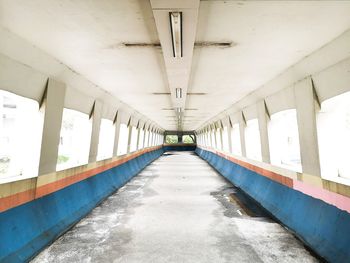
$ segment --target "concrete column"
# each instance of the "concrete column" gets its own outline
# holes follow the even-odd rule
[[[137,131],[137,142],[136,149],[138,150],[139,149],[140,135],[140,128],[138,128]]]
[[[95,162],[96,160],[98,150],[99,138],[100,127],[101,121],[102,107],[102,103],[99,101],[95,101],[94,107],[91,118],[92,124],[92,130],[90,143],[89,162],[90,163]]]
[[[144,131],[144,137],[143,148],[148,147],[146,146],[147,144],[148,132],[146,128]]]
[[[231,135],[232,129],[231,125],[229,124],[227,128],[228,144],[229,152],[232,153],[232,139]]]
[[[145,148],[146,136],[146,129],[144,129],[143,132],[144,133],[143,140],[143,148]]]
[[[268,123],[269,119],[268,114],[266,110],[265,101],[263,100],[257,103],[257,107],[258,119],[260,136],[261,146],[262,161],[266,163],[270,163],[270,152],[269,148],[268,127]]]
[[[152,147],[153,145],[152,146],[153,136],[153,131],[149,131],[149,146]]]
[[[302,167],[303,172],[312,175],[321,176],[319,154],[317,134],[316,117],[316,111],[317,107],[315,95],[312,83],[310,78],[307,79],[296,84],[294,89],[295,91],[295,98],[297,114],[297,119],[299,135],[300,150]]]
[[[224,149],[223,142],[223,132],[221,127],[219,130],[219,135],[220,139],[219,137],[221,144],[221,149],[219,150],[223,150]]]
[[[128,130],[128,138],[127,149],[127,153],[130,153],[131,140],[132,134],[132,125],[129,125]]]
[[[207,141],[208,145],[207,146],[211,147],[211,135],[209,131],[207,131]]]
[[[211,129],[208,133],[208,134],[210,141],[210,147],[214,147],[214,141],[212,135],[212,131]]]
[[[212,135],[212,131],[210,128],[210,132],[209,130],[208,135],[210,139],[210,147],[214,147],[214,143]]]
[[[243,113],[241,113],[239,119],[239,124],[240,136],[241,148],[242,156],[246,157],[246,153],[245,136],[245,129],[246,125],[245,121],[243,117]]]
[[[213,147],[214,147],[214,141],[212,135],[212,130],[209,131],[209,132],[210,146]]]
[[[56,81],[50,78],[48,81],[43,107],[44,107],[44,121],[42,137],[41,149],[39,165],[39,175],[57,171],[56,170],[57,161],[58,155],[58,149],[59,145],[63,111],[64,107],[64,102],[65,98],[66,88],[65,84]]]
[[[113,152],[113,156],[117,156],[119,140],[120,128],[120,119],[117,115],[117,119],[116,119],[114,124],[115,126],[115,134],[114,141]]]
[[[155,140],[154,145],[158,145],[158,139],[159,141],[158,132],[156,132],[155,135]]]
[[[147,147],[150,147],[150,140],[151,134],[150,130],[148,130],[147,143]]]
[[[217,139],[216,134],[216,127],[213,131],[214,135],[214,148],[217,149],[218,147]]]

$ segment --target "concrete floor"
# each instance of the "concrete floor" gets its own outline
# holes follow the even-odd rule
[[[165,154],[104,202],[85,218],[48,248],[39,254],[32,262],[38,263],[49,262],[217,262],[317,262],[296,238],[280,225],[265,217],[258,211],[253,212],[248,208],[240,206],[241,201],[237,202],[234,194],[237,190],[228,183],[205,162],[195,155],[188,152],[175,152]]]

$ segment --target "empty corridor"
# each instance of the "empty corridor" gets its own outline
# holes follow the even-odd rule
[[[187,152],[166,153],[92,211],[90,214],[35,258],[32,262],[222,262],[318,262],[296,238],[283,227],[266,217],[264,213],[235,188],[195,154]]]

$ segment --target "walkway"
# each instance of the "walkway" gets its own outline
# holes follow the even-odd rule
[[[173,152],[165,154],[104,202],[85,218],[53,244],[36,257],[32,262],[163,262],[317,262],[297,239],[281,226],[269,219],[248,199],[213,170],[208,164],[192,153]]]

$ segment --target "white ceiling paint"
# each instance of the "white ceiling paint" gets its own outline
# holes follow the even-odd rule
[[[0,25],[36,46],[141,113],[155,121],[163,128],[173,130],[177,128],[176,117],[172,108],[176,105],[169,95],[152,95],[153,92],[171,92],[170,82],[172,75],[164,58],[169,44],[163,46],[162,33],[158,34],[157,14],[153,14],[151,3],[146,0],[117,1],[111,0],[88,1],[84,0],[30,0],[0,0]],[[175,74],[174,81],[179,81],[178,85],[184,85],[189,77],[188,92],[204,92],[208,95],[190,95],[186,97],[185,108],[193,109],[184,112],[184,130],[196,129],[208,120],[272,80],[303,58],[332,40],[350,28],[350,1],[201,1],[199,5],[198,19],[192,19],[185,31],[198,27],[195,36],[196,42],[216,41],[233,41],[232,47],[226,48],[210,47],[194,49],[193,59],[186,61],[182,75]],[[156,9],[168,9],[170,5],[191,4],[191,1],[175,1],[166,0],[151,2],[158,5]],[[125,47],[122,43],[158,43],[162,42],[163,49],[146,47]],[[186,39],[194,38],[194,31]]]
[[[196,112],[198,122],[185,125],[184,129],[198,128],[205,121],[216,115],[251,93],[279,75],[295,63],[340,35],[350,27],[350,1],[201,1],[198,21],[196,41],[233,41],[236,45],[229,48],[209,48],[195,49],[192,65],[192,71],[189,92],[208,92],[207,96],[189,97],[186,107],[199,108]]]
[[[153,96],[152,92],[168,92],[166,77],[161,49],[138,47],[125,48],[122,43],[153,43],[159,42],[149,1],[140,0],[120,1],[103,0],[93,1],[78,0],[74,1],[66,0],[35,0],[31,1],[12,0],[8,1],[0,1],[0,22],[1,26],[18,35],[68,66],[89,80],[107,91],[146,116],[155,116],[154,120],[162,127],[167,128],[164,116],[169,114],[158,109],[172,107],[170,98],[163,96]],[[175,123],[170,128],[176,128]]]
[[[345,32],[335,39],[291,66],[281,74],[276,77],[240,100],[229,108],[207,121],[205,125],[209,123],[215,122],[230,115],[231,117],[239,115],[241,111],[256,105],[260,101],[264,99],[268,106],[268,110],[270,114],[278,111],[295,107],[293,102],[290,98],[296,84],[305,79],[311,76],[320,102],[349,90],[348,79],[350,56],[350,29]]]

